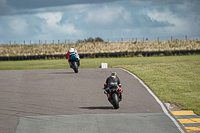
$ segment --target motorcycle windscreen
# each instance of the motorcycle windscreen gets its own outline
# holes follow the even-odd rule
[[[77,59],[76,55],[72,55],[70,58],[70,60],[76,60]]]
[[[110,82],[110,85],[115,86],[117,86],[117,82]]]
[[[116,87],[117,87],[117,82],[110,82],[109,85],[111,88]]]

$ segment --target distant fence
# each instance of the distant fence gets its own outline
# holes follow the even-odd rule
[[[200,50],[182,50],[178,51],[178,50],[176,51],[161,51],[143,52],[125,52],[107,53],[102,53],[84,54],[79,54],[80,58],[91,58],[108,57],[123,57],[140,56],[147,56],[145,57],[154,56],[164,56],[181,55],[196,54],[200,54]],[[0,57],[0,61],[9,61],[26,60],[32,60],[49,59],[61,59],[66,58],[66,54],[62,54],[60,55],[44,55],[26,56],[8,56]]]
[[[144,42],[147,41],[158,41],[156,42],[162,41],[166,41],[183,40],[196,40],[200,39],[200,35],[193,35],[187,36],[187,35],[185,36],[172,36],[156,37],[140,37],[124,38],[104,38],[102,39],[106,42],[118,42],[133,41],[137,41],[135,42],[140,41]],[[58,40],[33,40],[29,41],[25,40],[17,40],[19,41],[12,40],[4,41],[0,41],[0,44],[5,45],[14,45],[18,44],[27,45],[37,44],[35,45],[46,44],[69,44],[79,42],[77,41],[81,39],[60,39]]]

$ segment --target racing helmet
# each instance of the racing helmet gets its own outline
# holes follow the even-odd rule
[[[72,47],[72,49],[71,47],[69,51],[71,55],[77,54],[77,50],[76,49]]]
[[[70,48],[69,52],[72,53],[76,52],[75,51],[75,48]]]
[[[116,72],[112,72],[111,75],[112,76],[116,76],[117,78],[117,73]]]

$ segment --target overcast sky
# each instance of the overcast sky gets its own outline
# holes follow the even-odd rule
[[[29,41],[44,40],[63,40],[68,39],[72,40],[85,39],[89,37],[102,37],[106,42],[108,37],[109,38],[116,41],[122,38],[128,39],[135,38],[143,38],[141,37],[156,39],[157,37],[170,39],[171,36],[180,37],[188,36],[188,38],[195,39],[200,39],[200,0],[0,0],[0,43],[12,41],[23,42],[23,40]]]

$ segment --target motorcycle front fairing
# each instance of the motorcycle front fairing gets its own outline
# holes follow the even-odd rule
[[[109,86],[110,92],[117,93],[122,93],[118,90],[119,86],[115,84],[114,84],[110,84]]]
[[[77,56],[75,55],[71,55],[70,58],[69,62],[70,61],[74,61],[78,60]]]
[[[71,66],[70,67],[75,71],[73,72],[78,73],[79,65],[79,60],[76,55],[70,55],[69,63],[70,62],[71,62]]]

